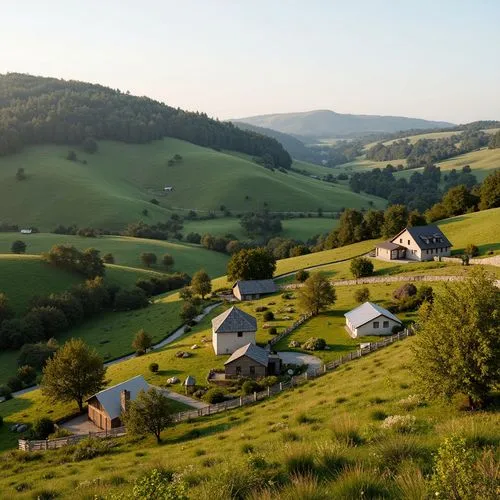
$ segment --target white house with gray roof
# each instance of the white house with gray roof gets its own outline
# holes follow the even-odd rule
[[[216,355],[225,354],[231,354],[239,348],[249,344],[256,345],[256,338],[257,322],[255,318],[249,314],[235,307],[230,308],[212,320],[212,343]]]
[[[390,335],[394,326],[401,326],[402,322],[394,314],[382,307],[371,302],[365,302],[365,303],[350,311],[344,315],[346,319],[346,328],[351,336],[355,338],[363,336],[376,335]]]
[[[392,260],[403,259],[417,261],[428,261],[440,256],[450,256],[452,244],[443,233],[436,225],[407,227],[391,239],[385,242],[378,244],[376,248],[376,257],[386,260]]]
[[[98,427],[104,430],[122,426],[121,415],[126,409],[128,401],[135,399],[141,390],[148,391],[149,385],[141,374],[121,383],[108,388],[92,396],[87,400],[88,406],[88,418]]]
[[[235,283],[232,288],[234,297],[241,301],[258,299],[265,295],[271,294],[277,291],[276,285],[272,279],[267,279],[263,280],[240,280]]]

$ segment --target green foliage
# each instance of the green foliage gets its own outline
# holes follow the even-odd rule
[[[80,411],[83,411],[83,402],[86,397],[98,392],[104,388],[106,371],[101,357],[80,339],[70,339],[57,351],[53,357],[48,359],[43,370],[42,387],[42,393],[54,401],[61,401],[65,402],[76,401]]]
[[[256,381],[252,380],[248,380],[243,383],[241,388],[243,396],[244,395],[249,395],[255,393],[253,392],[258,392],[261,390],[261,386]]]
[[[196,272],[193,276],[191,282],[191,289],[194,294],[199,295],[204,299],[206,295],[210,294],[212,287],[211,279],[210,278],[206,271],[202,269],[202,270]]]
[[[490,174],[483,182],[481,186],[480,197],[480,201],[479,206],[480,210],[486,210],[492,208],[500,207],[500,171],[496,169],[496,171]]]
[[[155,264],[156,264],[157,260],[157,255],[151,252],[143,252],[140,256],[141,261],[145,267],[150,267]]]
[[[217,404],[222,402],[225,400],[225,396],[223,391],[221,389],[217,388],[211,388],[204,394],[203,399],[205,401],[209,404]]]
[[[78,462],[86,460],[90,460],[96,457],[104,455],[108,453],[110,447],[109,446],[110,443],[106,440],[94,437],[89,437],[80,441],[76,446],[72,457],[74,462]]]
[[[6,294],[2,292],[0,292],[0,324],[5,320],[12,318],[13,314],[14,314],[10,306],[9,300]]]
[[[116,311],[125,311],[134,310],[142,308],[147,307],[149,303],[146,294],[143,289],[136,286],[130,289],[121,289],[116,293],[113,304],[113,309]]]
[[[140,500],[188,500],[186,489],[182,481],[176,480],[172,472],[162,469],[155,468],[139,477],[136,481],[133,490],[133,498]]]
[[[468,244],[465,250],[465,253],[470,257],[475,257],[479,256],[479,249],[476,245],[472,244]]]
[[[136,334],[132,343],[132,348],[138,353],[145,353],[151,347],[152,343],[152,337],[141,328]]]
[[[161,432],[172,423],[172,416],[173,412],[170,400],[159,391],[151,387],[147,392],[141,390],[134,401],[129,401],[127,409],[123,417],[124,423],[128,430],[131,434],[142,435],[149,433],[154,435],[159,444],[161,441]]]
[[[32,429],[36,439],[47,439],[48,436],[53,433],[55,429],[54,422],[50,419],[46,417],[42,417],[34,421]]]
[[[500,337],[498,333],[498,319],[500,312],[499,289],[495,286],[494,279],[483,270],[479,268],[473,270],[467,279],[459,283],[447,284],[443,292],[435,297],[431,310],[421,321],[416,339],[414,370],[430,397],[449,397],[459,393],[468,395],[471,405],[480,405],[491,389],[499,384],[500,378],[498,361],[500,354]]]
[[[273,321],[275,318],[274,313],[271,311],[268,310],[264,312],[263,316],[263,320],[266,321]]]
[[[302,344],[302,348],[306,350],[314,351],[323,350],[326,348],[326,343],[325,339],[321,338],[311,337]]]
[[[276,261],[273,255],[269,251],[264,248],[256,248],[252,249],[244,249],[232,255],[227,267],[227,272],[229,280],[235,281],[240,280],[245,280],[268,279],[272,278],[276,267]]]
[[[310,275],[308,271],[304,270],[300,270],[296,273],[295,277],[298,282],[301,283],[305,282],[309,277]]]
[[[7,385],[12,392],[20,391],[23,387],[23,383],[19,377],[15,376],[12,376],[7,379]]]
[[[172,256],[169,254],[164,254],[162,258],[162,262],[163,266],[167,268],[168,270],[172,268],[174,264],[174,260]]]
[[[48,253],[42,255],[43,259],[50,264],[66,270],[78,272],[88,278],[93,278],[99,276],[104,276],[105,272],[104,264],[99,254],[100,252],[93,248],[88,248],[82,252],[76,249],[73,245],[54,245]]]
[[[115,264],[115,259],[112,253],[105,253],[102,258],[104,263],[109,264]]]
[[[370,259],[363,257],[357,257],[352,259],[350,264],[350,268],[351,272],[355,278],[359,278],[368,276],[372,276],[374,267],[373,263]]]
[[[153,373],[157,373],[159,370],[159,364],[155,362],[151,363],[150,362],[148,369],[149,367],[149,371]]]
[[[394,236],[405,228],[407,224],[408,218],[408,212],[407,208],[403,205],[399,204],[390,206],[384,213],[384,222],[382,226],[382,236],[385,238],[389,238]]]
[[[46,361],[55,353],[57,349],[55,346],[42,343],[38,343],[36,344],[24,344],[21,349],[18,359],[18,364],[22,367],[28,365],[37,370],[41,370],[45,365]]]
[[[17,169],[16,176],[16,180],[21,181],[26,180],[27,177],[26,176],[25,169],[21,167]]]
[[[193,320],[197,317],[199,313],[199,309],[197,305],[191,300],[185,300],[183,303],[181,311],[181,317],[183,321],[188,323],[189,322]]]
[[[17,376],[25,385],[29,385],[33,383],[35,381],[36,377],[36,371],[32,366],[28,365],[23,365],[18,368],[17,372]]]
[[[416,295],[417,293],[417,288],[414,284],[410,283],[409,283],[402,285],[394,291],[392,295],[395,299],[400,300],[408,298]]]
[[[254,238],[262,238],[266,239],[273,235],[280,233],[282,230],[282,225],[279,216],[270,214],[267,210],[259,213],[250,213],[246,214],[241,217],[240,224],[248,236]]]
[[[11,248],[11,252],[15,254],[24,254],[26,251],[26,247],[27,247],[26,243],[20,240],[17,240],[12,243]]]
[[[315,315],[319,314],[320,312],[336,302],[336,293],[334,288],[328,279],[320,273],[315,273],[306,280],[303,287],[299,291],[298,297],[300,307],[306,312]]]
[[[354,294],[354,298],[357,303],[363,303],[370,300],[370,292],[369,288],[365,287],[364,287],[356,290],[355,290]]]

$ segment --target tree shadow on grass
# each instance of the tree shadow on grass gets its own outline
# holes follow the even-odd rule
[[[185,433],[170,440],[164,442],[164,444],[172,444],[184,442],[203,437],[209,436],[215,434],[224,432],[230,430],[236,426],[241,425],[242,421],[240,420],[236,420],[229,423],[227,422],[221,422],[217,424],[213,425],[208,425],[203,427],[193,428]]]

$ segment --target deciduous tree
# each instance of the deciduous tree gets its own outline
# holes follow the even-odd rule
[[[227,269],[229,279],[234,281],[239,280],[245,280],[268,279],[272,278],[276,267],[276,261],[274,257],[269,251],[264,248],[256,248],[252,249],[244,249],[234,254],[229,261]]]
[[[299,303],[301,308],[306,312],[316,315],[334,303],[336,299],[336,293],[334,288],[327,278],[320,273],[315,273],[306,280],[303,287],[299,291]]]
[[[191,288],[193,293],[201,296],[203,298],[211,292],[212,288],[211,280],[209,276],[205,270],[200,270],[195,273],[192,278],[191,284]]]
[[[141,328],[136,334],[133,340],[132,345],[136,352],[141,353],[145,353],[151,347],[152,343],[152,337]]]

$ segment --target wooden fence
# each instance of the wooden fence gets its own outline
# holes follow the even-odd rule
[[[297,321],[292,325],[283,331],[283,332],[276,336],[271,339],[268,344],[269,348],[291,333],[310,318],[314,315],[310,313],[305,315],[304,315]]]
[[[350,361],[362,357],[414,334],[412,329],[406,329],[398,333],[387,337],[350,353],[340,358],[324,364],[319,368],[313,370],[309,369],[303,374],[291,377],[289,381],[279,383],[269,387],[266,390],[226,401],[221,403],[202,408],[185,411],[173,415],[173,422],[178,423],[188,420],[215,414],[254,403],[275,395],[283,391],[329,372]],[[19,449],[26,451],[32,451],[54,449],[74,444],[89,436],[99,438],[124,436],[126,432],[124,426],[106,431],[49,440],[32,441],[26,440],[19,440]],[[305,317],[298,321],[306,321],[309,317]]]
[[[125,427],[117,427],[106,431],[98,432],[90,432],[87,434],[75,435],[53,439],[41,440],[19,440],[18,445],[19,449],[25,451],[42,451],[52,449],[56,449],[70,445],[73,445],[86,438],[91,437],[99,438],[118,437],[125,435],[126,431]]]

